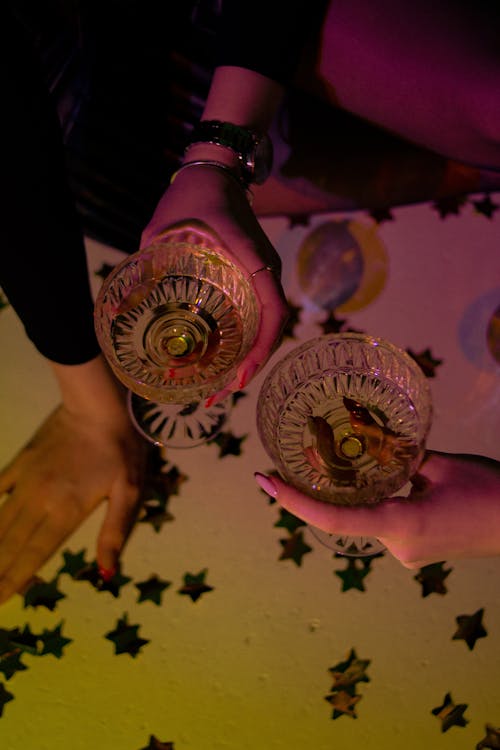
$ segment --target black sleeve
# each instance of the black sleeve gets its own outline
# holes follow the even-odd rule
[[[88,361],[100,353],[93,327],[93,309],[82,232],[67,182],[62,137],[56,112],[45,84],[36,55],[23,26],[10,12],[4,10],[0,34],[0,78],[3,107],[0,135],[2,146],[2,179],[3,183],[0,224],[0,285],[25,327],[28,336],[42,355],[53,361],[64,364],[76,364]]]
[[[299,63],[305,45],[309,37],[321,22],[326,8],[326,0],[296,0],[285,2],[274,0],[223,0],[219,31],[217,57],[217,65],[230,65],[253,70],[286,85],[291,81]]]

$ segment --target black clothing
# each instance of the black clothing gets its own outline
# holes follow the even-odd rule
[[[219,2],[185,0],[181,3],[160,3],[155,0],[108,0],[104,3],[93,0],[77,4],[67,0],[66,12],[61,15],[62,0],[38,4],[36,0],[11,0],[1,25],[0,78],[5,114],[2,135],[4,147],[4,194],[0,231],[1,252],[0,284],[38,350],[49,359],[66,365],[86,362],[100,353],[93,329],[93,307],[88,280],[82,233],[128,252],[138,249],[140,234],[179,163],[192,126],[199,119],[215,65],[234,65],[249,68],[287,84],[298,62],[306,17],[312,23],[312,10],[325,6],[323,2],[285,4],[259,1],[225,0],[221,16]]]

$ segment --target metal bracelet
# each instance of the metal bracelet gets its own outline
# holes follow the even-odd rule
[[[171,177],[170,184],[172,184],[178,175],[187,168],[204,166],[214,168],[227,174],[242,188],[246,191],[250,192],[247,185],[243,179],[239,177],[233,170],[233,169],[224,163],[214,160],[195,160],[193,161],[187,162],[180,167]]]

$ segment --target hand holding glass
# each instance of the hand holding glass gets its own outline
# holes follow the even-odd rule
[[[356,333],[342,333],[318,337],[293,350],[272,369],[264,382],[259,396],[257,422],[261,441],[284,480],[306,494],[320,500],[342,505],[365,505],[379,502],[400,490],[417,470],[423,458],[432,414],[430,391],[426,378],[416,362],[406,353],[385,340]],[[340,553],[359,557],[375,554],[384,547],[376,540],[328,535],[315,531],[319,538]]]
[[[258,311],[250,280],[221,250],[222,244],[215,234],[187,228],[168,232],[153,245],[125,259],[107,277],[96,300],[95,323],[99,343],[115,375],[130,391],[130,405],[135,424],[146,437],[157,444],[187,447],[212,438],[222,425],[224,408],[218,403],[212,411],[200,405],[201,401],[223,389],[234,378],[238,366],[250,349],[258,327]]]

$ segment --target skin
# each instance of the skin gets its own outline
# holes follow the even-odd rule
[[[420,473],[413,478],[413,488],[408,498],[394,497],[370,507],[353,507],[335,506],[309,497],[275,477],[266,477],[263,486],[283,508],[310,524],[330,533],[353,536],[373,536],[379,538],[391,553],[407,568],[415,569],[431,563],[462,558],[495,556],[500,554],[500,463],[483,457],[429,452]]]

